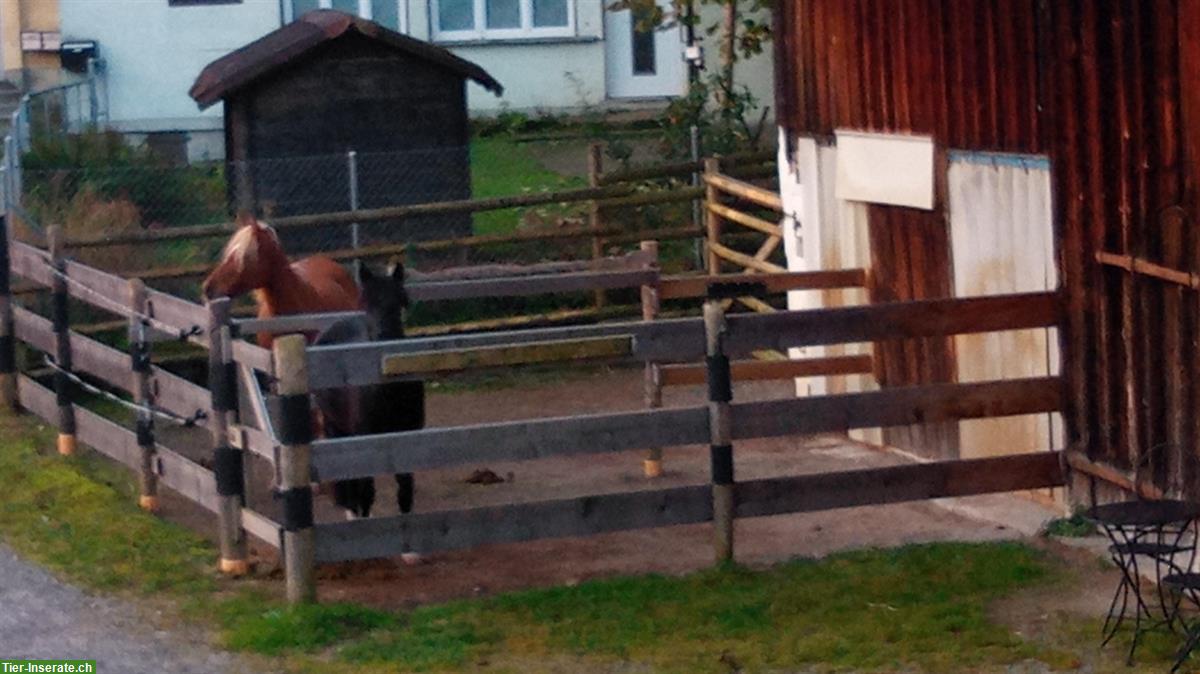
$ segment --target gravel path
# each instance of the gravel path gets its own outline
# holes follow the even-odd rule
[[[215,650],[200,634],[191,638],[156,629],[139,616],[138,608],[118,599],[93,596],[60,581],[47,572],[20,559],[6,546],[0,543],[0,658],[61,659],[96,659],[99,673],[152,674],[167,672],[174,674],[214,674],[226,672],[248,673],[265,671],[233,655]]]

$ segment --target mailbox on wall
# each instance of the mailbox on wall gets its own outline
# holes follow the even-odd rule
[[[62,42],[59,50],[62,69],[81,74],[88,72],[88,60],[98,58],[98,49],[97,42],[93,40],[74,40]]]

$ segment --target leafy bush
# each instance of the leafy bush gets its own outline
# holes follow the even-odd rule
[[[224,174],[221,165],[174,167],[146,148],[130,146],[120,134],[93,130],[79,134],[36,136],[31,150],[22,157],[26,205],[41,223],[57,221],[71,229],[72,223],[61,219],[74,210],[73,203],[84,193],[87,201],[122,202],[135,208],[140,226],[146,228],[220,221],[227,215]]]

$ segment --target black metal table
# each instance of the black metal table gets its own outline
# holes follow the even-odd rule
[[[1180,597],[1168,595],[1164,579],[1170,576],[1179,576],[1190,571],[1196,555],[1196,523],[1200,516],[1200,503],[1172,500],[1140,500],[1096,506],[1086,512],[1084,516],[1101,528],[1110,540],[1109,553],[1122,574],[1122,579],[1113,597],[1102,631],[1102,647],[1111,640],[1125,619],[1133,599],[1134,634],[1127,661],[1131,665],[1139,639],[1144,632],[1165,625],[1174,631]],[[1158,599],[1157,614],[1145,600],[1141,593],[1139,557],[1152,559]],[[1181,556],[1187,557],[1186,564],[1180,564],[1176,559]]]

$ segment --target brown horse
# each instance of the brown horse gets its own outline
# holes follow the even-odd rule
[[[311,256],[293,263],[289,261],[274,229],[243,210],[238,216],[239,227],[226,245],[219,263],[203,282],[202,291],[205,298],[236,297],[254,291],[260,319],[293,314],[359,310],[363,308],[358,288],[349,273],[333,260],[324,256]],[[273,340],[271,334],[258,334],[258,341],[261,346],[269,348]]]

